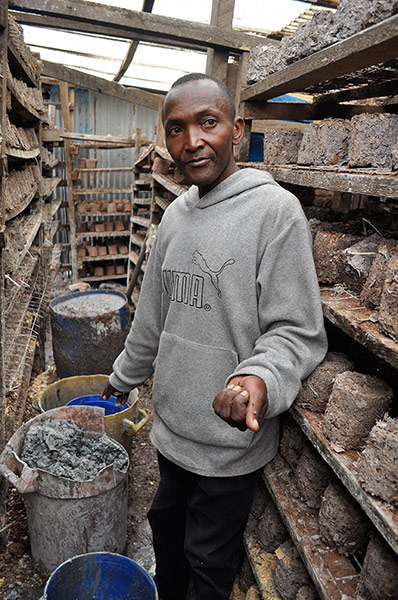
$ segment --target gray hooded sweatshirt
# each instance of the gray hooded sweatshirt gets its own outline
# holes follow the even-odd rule
[[[279,440],[278,415],[290,407],[300,388],[301,380],[309,375],[325,356],[326,342],[318,284],[313,263],[311,241],[308,224],[297,199],[276,183],[268,173],[248,168],[234,173],[200,199],[196,185],[174,201],[164,214],[149,259],[134,320],[123,351],[115,361],[110,379],[111,384],[120,391],[128,391],[141,384],[154,372],[153,394],[154,418],[151,434],[152,443],[165,457],[189,471],[206,476],[234,476],[251,472],[265,465],[276,453]],[[259,432],[241,431],[230,426],[214,413],[211,402],[233,375],[258,375],[267,386],[269,406]]]

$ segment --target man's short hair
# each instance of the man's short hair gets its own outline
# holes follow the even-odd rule
[[[236,115],[236,111],[234,102],[230,92],[226,85],[220,80],[210,75],[202,73],[190,73],[183,76],[176,80],[171,86],[170,91],[175,88],[183,84],[187,83],[191,81],[204,80],[209,80],[215,82],[218,86],[221,92],[223,98],[225,99],[230,112],[231,118],[234,119]],[[162,115],[164,119],[164,102],[162,110]]]

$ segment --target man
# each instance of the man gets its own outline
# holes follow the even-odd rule
[[[162,114],[168,151],[193,187],[174,201],[164,214],[149,259],[133,324],[123,351],[116,360],[104,398],[117,391],[125,402],[129,391],[146,380],[154,372],[153,396],[154,416],[151,439],[157,449],[161,480],[148,516],[152,528],[156,561],[156,581],[162,600],[228,600],[241,558],[242,538],[253,497],[264,465],[274,457],[278,446],[278,415],[289,408],[300,388],[300,384],[322,360],[327,350],[319,293],[313,262],[307,222],[297,199],[278,185],[268,173],[249,169],[238,170],[232,149],[241,141],[244,120],[235,116],[234,104],[226,87],[220,81],[202,74],[190,74],[175,82],[165,99]]]

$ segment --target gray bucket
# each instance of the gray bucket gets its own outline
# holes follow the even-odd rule
[[[129,332],[131,320],[126,296],[120,292],[104,290],[92,290],[84,292],[74,292],[54,299],[50,304],[53,350],[54,360],[58,375],[62,378],[79,375],[105,374],[109,375],[112,371],[113,362],[123,349],[125,340]]]
[[[102,552],[123,553],[126,544],[128,483],[128,470],[122,472],[111,465],[101,470],[96,477],[88,481],[75,481],[54,475],[41,469],[33,469],[20,459],[25,435],[29,428],[39,420],[52,419],[71,419],[84,430],[85,437],[101,437],[104,433],[104,409],[87,406],[57,408],[37,416],[27,422],[13,435],[0,456],[0,472],[23,496],[26,509],[32,557],[34,562],[43,573],[47,575],[61,563],[75,555],[93,552]],[[128,457],[126,450],[119,444],[122,452]]]

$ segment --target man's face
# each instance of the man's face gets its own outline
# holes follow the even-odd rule
[[[165,101],[164,112],[164,123],[166,143],[167,148],[175,163],[191,183],[198,186],[201,197],[237,170],[233,154],[233,145],[239,144],[243,131],[243,121],[240,117],[233,119],[227,102],[223,96],[222,91],[214,81],[204,79],[187,82],[178,86],[170,91]]]

